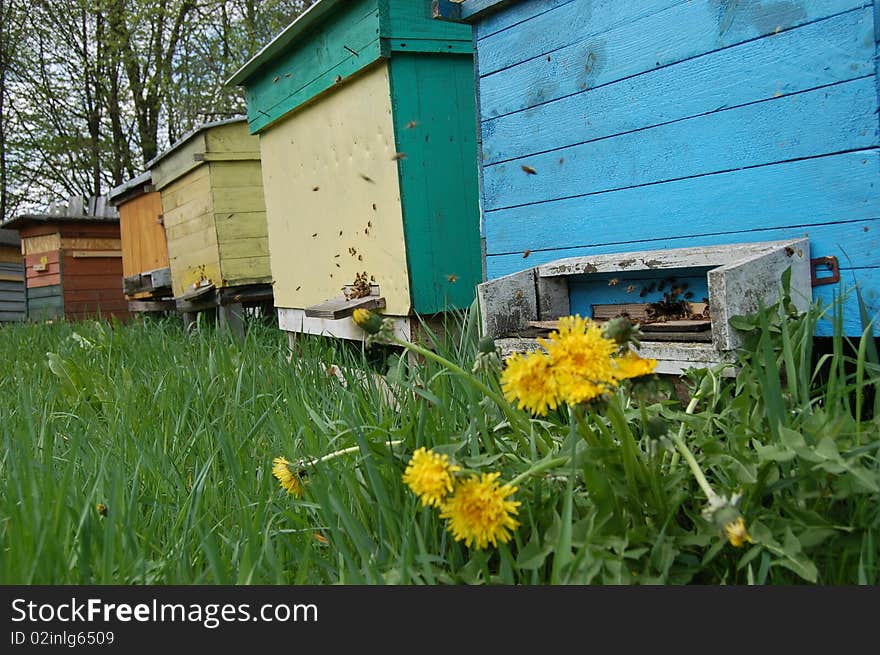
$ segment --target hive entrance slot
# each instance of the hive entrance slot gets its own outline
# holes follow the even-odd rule
[[[585,256],[561,259],[487,281],[478,287],[483,333],[495,339],[505,353],[537,347],[535,338],[554,330],[560,317],[577,314],[601,321],[623,315],[640,324],[643,334],[639,351],[644,356],[658,359],[658,372],[678,373],[690,367],[732,362],[744,337],[729,323],[733,316],[748,314],[777,301],[782,275],[790,269],[790,294],[798,309],[806,309],[811,301],[809,246],[807,238],[787,241],[748,243]]]

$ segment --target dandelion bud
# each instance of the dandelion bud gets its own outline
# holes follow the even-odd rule
[[[622,316],[610,320],[604,325],[603,336],[608,339],[612,340],[620,346],[631,344],[637,347],[640,345],[640,339],[642,335],[638,324],[634,324],[626,317]]]
[[[381,330],[383,321],[381,316],[364,309],[355,309],[352,316],[353,321],[366,332],[370,334],[377,334]]]
[[[480,339],[478,343],[478,349],[480,353],[489,354],[494,354],[496,351],[496,346],[493,338],[488,336]]]

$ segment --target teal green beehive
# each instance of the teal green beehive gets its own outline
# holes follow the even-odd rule
[[[472,43],[469,27],[432,20],[429,0],[320,0],[236,73],[229,82],[246,87],[250,132],[259,134],[275,301],[281,326],[292,332],[325,333],[354,339],[362,336],[347,317],[354,305],[344,299],[365,280],[375,303],[408,336],[418,316],[468,307],[482,278],[479,230],[476,129]]]

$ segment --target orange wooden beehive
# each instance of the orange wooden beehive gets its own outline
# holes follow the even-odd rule
[[[175,309],[171,286],[171,275],[161,195],[153,186],[151,173],[148,171],[111,190],[109,199],[119,212],[124,294],[128,301],[128,309],[133,312],[166,311]]]

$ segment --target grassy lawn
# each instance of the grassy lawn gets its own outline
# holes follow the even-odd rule
[[[410,365],[392,349],[354,347],[316,338],[305,338],[289,361],[286,337],[275,329],[253,324],[244,343],[208,328],[186,335],[178,321],[135,321],[125,326],[94,322],[3,327],[0,336],[0,584],[14,584],[630,583],[870,583],[880,581],[880,466],[876,386],[880,371],[867,340],[851,351],[839,336],[829,357],[815,357],[808,337],[817,313],[794,319],[778,308],[754,320],[754,338],[735,380],[706,371],[689,376],[693,402],[681,404],[668,383],[647,377],[622,383],[602,399],[533,416],[502,400],[497,367],[470,373],[478,352],[473,319],[466,319],[457,338],[436,348],[441,357]],[[401,475],[420,446],[456,465],[456,481],[497,473],[499,483],[516,482],[506,510],[514,522],[483,547],[458,538],[439,508],[422,503]],[[274,457],[286,456],[299,493],[287,493],[272,475]],[[343,367],[344,383],[325,370],[331,363]]]

